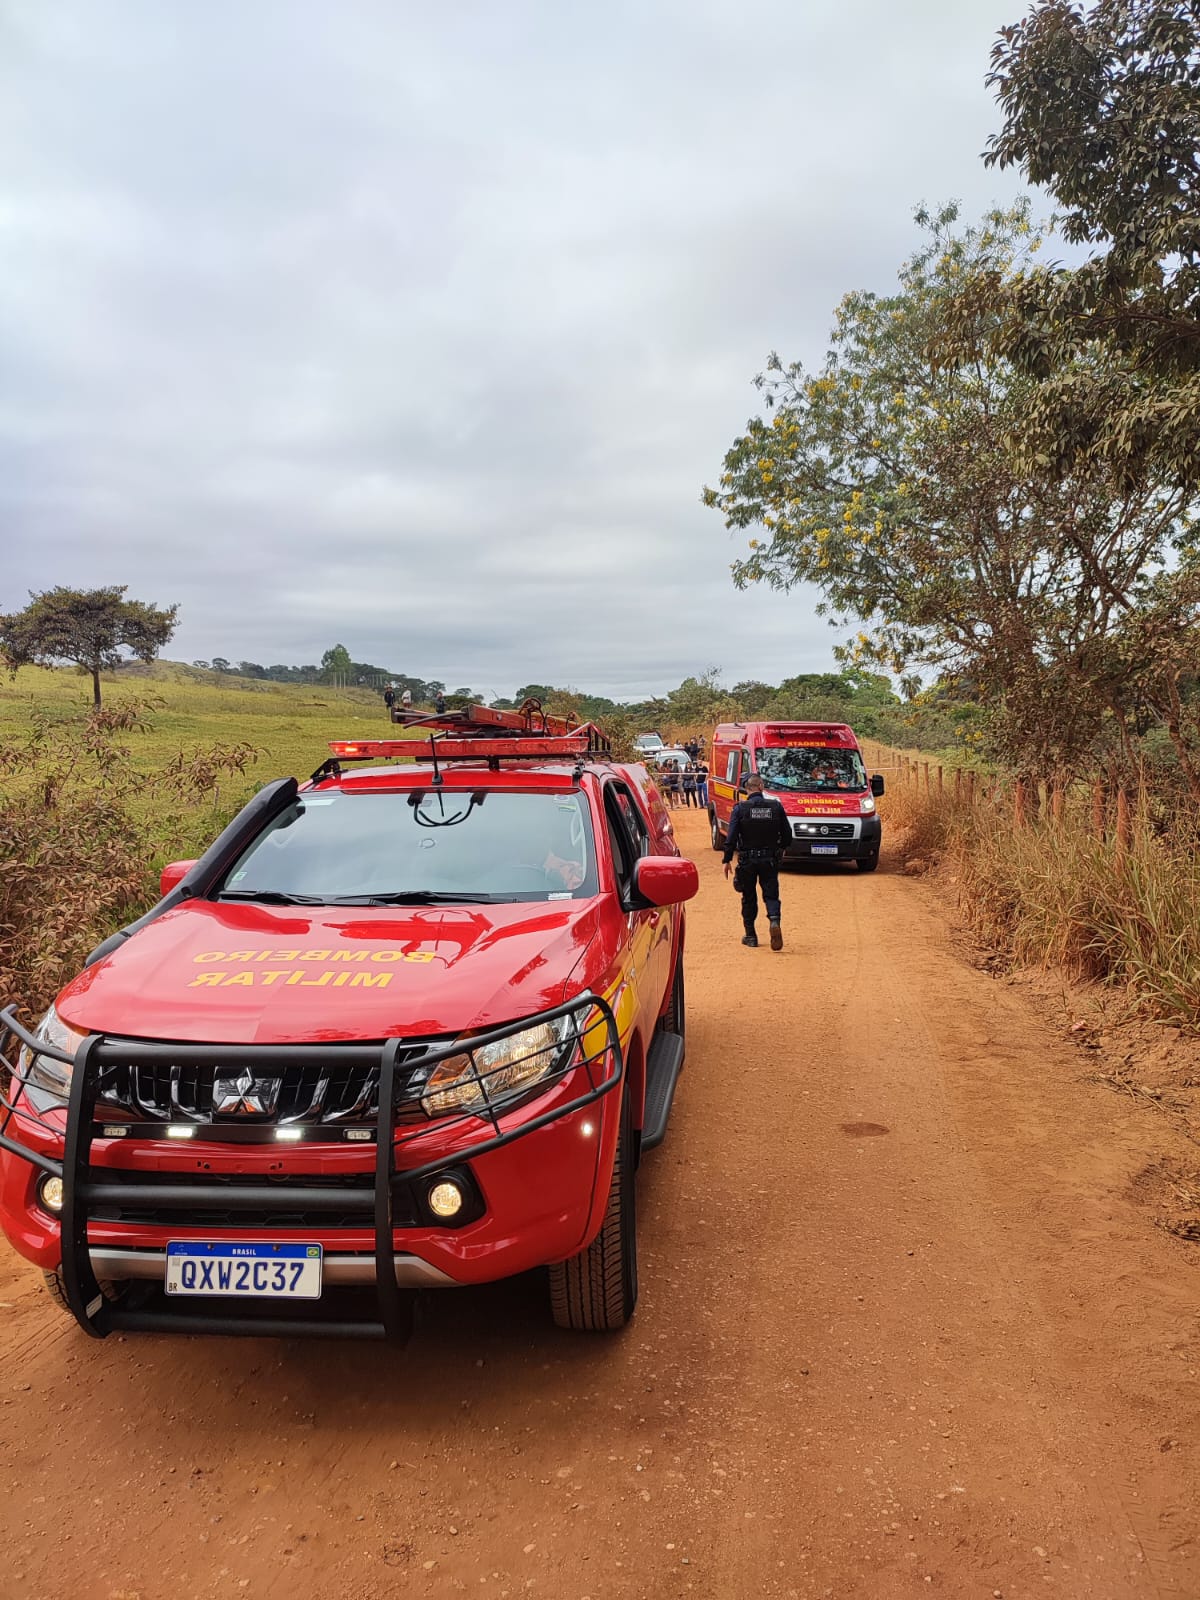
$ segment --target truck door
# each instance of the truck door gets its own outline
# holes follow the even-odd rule
[[[626,976],[637,994],[643,1034],[648,1039],[657,1019],[656,1007],[666,983],[666,968],[669,964],[671,921],[667,913],[657,907],[625,911],[629,940]],[[627,904],[632,894],[635,862],[649,851],[649,830],[628,787],[615,779],[605,784],[603,793],[608,839],[618,891],[623,902]]]
[[[710,801],[717,825],[723,835],[727,832],[733,805],[737,799],[736,786],[738,775],[739,747],[717,746],[714,751],[709,783]]]

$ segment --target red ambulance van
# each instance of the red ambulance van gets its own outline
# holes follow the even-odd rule
[[[732,809],[752,772],[762,777],[766,792],[779,799],[788,815],[794,837],[783,858],[788,861],[819,859],[854,861],[859,871],[870,872],[877,868],[882,829],[875,802],[884,793],[884,779],[877,773],[868,780],[860,748],[853,730],[847,725],[800,722],[749,722],[719,725],[714,732],[709,789],[709,817],[714,850],[723,850]]]

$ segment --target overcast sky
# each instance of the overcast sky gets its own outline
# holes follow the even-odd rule
[[[171,656],[307,662],[340,640],[354,658],[499,694],[538,680],[629,696],[663,690],[716,663],[729,681],[830,668],[834,636],[805,593],[736,592],[728,568],[741,547],[698,498],[756,404],[751,382],[768,352],[818,361],[836,300],[850,287],[886,288],[915,241],[914,205],[959,197],[970,215],[1017,192],[1012,176],[986,172],[978,155],[1000,119],[983,82],[996,29],[1025,11],[1022,0],[467,0],[449,6],[389,0],[0,0],[0,610],[22,605],[27,589],[123,582],[135,597],[182,606]]]

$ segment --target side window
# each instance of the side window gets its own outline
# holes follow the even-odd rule
[[[673,828],[670,819],[670,814],[663,800],[657,785],[652,785],[646,797],[650,812],[656,843],[651,853],[658,853],[659,842],[665,842],[666,853],[672,853]]]
[[[740,771],[738,779],[739,786],[744,785],[746,780],[750,774],[750,760],[748,750],[742,749],[740,753]]]
[[[738,750],[734,749],[729,752],[725,775],[725,780],[730,783],[735,783],[737,778],[737,774],[739,754]]]
[[[640,857],[650,853],[649,831],[636,799],[624,785],[614,785],[614,791],[619,809],[635,846],[636,856]]]
[[[608,784],[604,791],[604,807],[609,843],[614,865],[614,869],[620,891],[623,897],[631,891],[634,866],[639,854],[628,824],[620,793],[614,784]],[[628,806],[628,795],[623,798]]]

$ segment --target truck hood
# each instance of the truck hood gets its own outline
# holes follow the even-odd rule
[[[438,1035],[501,1024],[559,1004],[569,997],[569,979],[596,934],[600,902],[594,900],[403,908],[299,908],[189,901],[162,915],[68,985],[56,1003],[61,1018],[76,1029],[149,1039],[226,1043],[289,1043]]]

